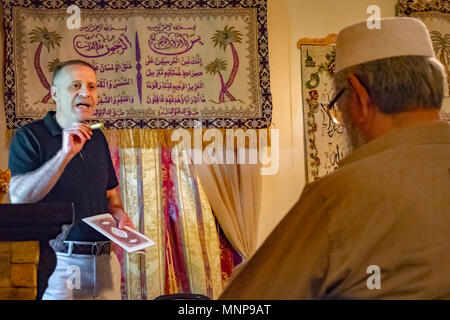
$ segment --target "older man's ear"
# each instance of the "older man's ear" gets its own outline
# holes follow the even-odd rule
[[[371,113],[374,111],[373,106],[368,93],[366,89],[355,75],[351,74],[348,81],[353,89],[353,98],[351,102],[348,107],[349,109],[350,115],[354,123],[359,126],[362,126],[370,120]]]

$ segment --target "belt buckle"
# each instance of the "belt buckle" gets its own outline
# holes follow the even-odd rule
[[[73,243],[71,240],[68,244],[68,250],[67,254],[70,256],[72,255],[73,249]]]
[[[106,242],[102,243],[96,242],[91,246],[91,255],[95,255],[97,256],[101,254],[102,254],[103,250],[105,246],[110,245],[110,243]]]
[[[91,245],[91,253],[89,254],[94,255],[98,255],[98,251],[97,242],[95,242],[95,243]]]
[[[60,253],[61,253],[65,255],[71,256],[73,252],[74,243],[71,241],[63,241],[63,242],[60,248],[55,252]]]

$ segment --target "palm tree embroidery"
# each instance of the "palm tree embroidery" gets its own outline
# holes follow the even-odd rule
[[[207,74],[211,74],[213,75],[218,74],[220,79],[221,85],[221,89],[222,87],[219,97],[219,103],[223,103],[225,101],[224,99],[224,95],[226,95],[231,101],[235,101],[236,100],[233,95],[229,92],[224,81],[223,75],[222,75],[221,71],[226,71],[227,67],[227,64],[225,60],[218,58],[216,58],[216,59],[208,64],[205,68]]]
[[[61,63],[59,59],[60,58],[57,58],[52,61],[48,63],[48,71],[53,74],[56,69]]]
[[[47,103],[51,96],[51,86],[47,80],[45,75],[40,65],[40,56],[44,45],[50,53],[50,49],[54,49],[55,44],[59,48],[62,37],[57,33],[53,31],[51,32],[44,28],[37,27],[29,33],[31,43],[39,43],[35,53],[34,62],[34,66],[37,74],[44,88],[48,90],[47,94],[43,98],[41,102]]]
[[[449,94],[450,92],[450,75],[448,67],[449,67],[450,40],[450,34],[445,34],[443,37],[440,32],[436,31],[431,31],[430,34],[433,46],[436,53],[436,56],[440,51],[440,55],[439,59],[443,65],[446,71],[447,75],[447,84],[449,88]]]
[[[235,97],[227,90],[231,87],[235,80],[239,67],[239,57],[236,49],[234,43],[242,43],[242,35],[240,31],[236,30],[232,27],[225,26],[224,30],[217,30],[214,35],[211,39],[213,42],[215,47],[219,46],[221,48],[225,51],[228,46],[230,47],[232,52],[233,58],[233,65],[232,70],[227,81],[225,82],[222,75],[221,71],[226,71],[227,67],[227,63],[224,60],[217,58],[205,67],[206,72],[214,75],[218,73],[220,78],[221,84],[221,91],[219,95],[219,103],[225,102],[224,96],[226,95],[231,101],[236,101]]]

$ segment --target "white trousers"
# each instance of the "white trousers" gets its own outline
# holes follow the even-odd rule
[[[49,280],[48,287],[43,296],[42,300],[121,300],[121,294],[120,288],[121,284],[121,273],[120,264],[116,255],[112,251],[110,255],[106,254],[97,256],[91,255],[86,255],[57,253],[57,265],[55,270]]]

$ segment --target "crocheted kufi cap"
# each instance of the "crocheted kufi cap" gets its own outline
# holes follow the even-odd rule
[[[429,32],[425,25],[419,19],[404,17],[397,17],[393,18],[386,18],[380,19],[381,29],[369,29],[367,25],[367,21],[360,22],[345,28],[338,33],[336,45],[336,73],[348,67],[376,60],[399,56],[406,56],[410,55],[434,57],[435,56]]]

